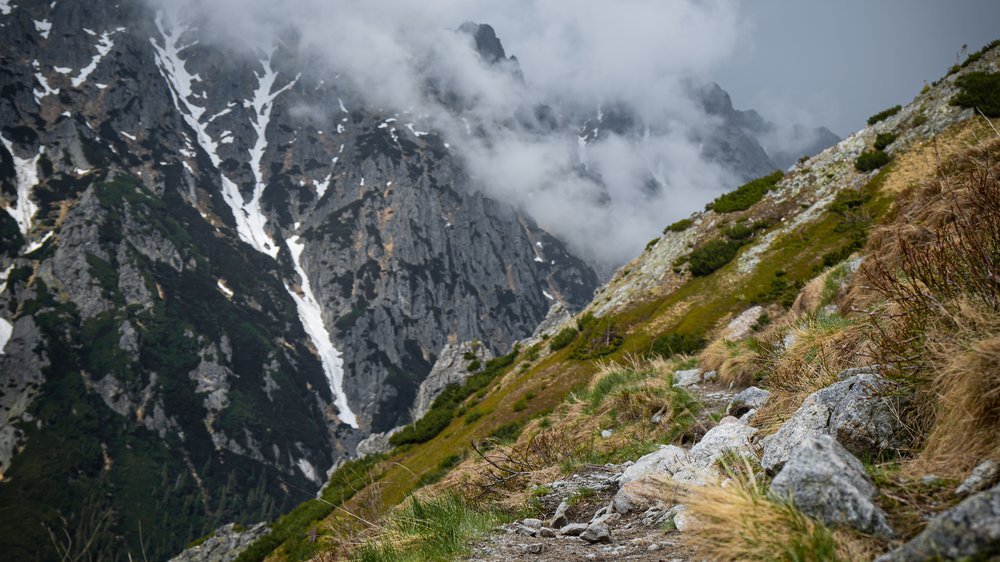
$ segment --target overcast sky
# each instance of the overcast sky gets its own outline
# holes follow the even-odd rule
[[[749,27],[744,29],[743,45],[718,69],[716,79],[731,94],[738,108],[756,108],[767,116],[780,112],[799,113],[801,119],[828,126],[843,137],[864,126],[868,116],[894,104],[905,104],[917,94],[925,81],[931,82],[941,77],[954,62],[961,46],[967,43],[971,52],[1000,36],[1000,0],[839,0],[835,1],[787,0],[750,0],[740,3],[741,17]]]

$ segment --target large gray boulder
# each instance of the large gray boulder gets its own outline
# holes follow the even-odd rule
[[[936,516],[919,535],[904,545],[877,558],[875,562],[912,562],[946,560],[996,560],[1000,555],[1000,484],[992,488],[969,497],[952,509]]]
[[[829,435],[820,435],[806,438],[795,450],[771,484],[771,493],[778,498],[790,500],[804,513],[829,525],[838,526],[849,526],[863,532],[886,538],[892,537],[893,533],[887,522],[885,513],[872,501],[877,494],[877,489],[868,476],[861,462]]]
[[[891,382],[873,373],[860,373],[833,384],[810,395],[796,412],[777,432],[762,441],[764,453],[760,464],[770,472],[779,469],[788,459],[792,452],[807,438],[823,434],[833,435],[843,446],[856,455],[875,454],[888,450],[904,448],[907,443],[906,435],[886,394],[891,388]]]
[[[968,478],[959,485],[955,491],[956,496],[961,497],[984,490],[999,482],[1000,482],[1000,464],[990,458],[977,465]]]

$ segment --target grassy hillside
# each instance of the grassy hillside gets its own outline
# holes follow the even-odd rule
[[[697,364],[717,371],[724,384],[764,386],[777,395],[759,415],[774,428],[795,409],[805,394],[825,385],[839,368],[880,360],[899,367],[892,373],[923,406],[904,413],[914,430],[913,450],[896,459],[871,459],[871,473],[908,499],[888,509],[909,536],[919,529],[918,515],[930,509],[933,490],[921,499],[905,484],[931,468],[950,478],[996,446],[995,439],[976,428],[996,405],[981,398],[995,394],[996,380],[972,388],[954,382],[993,355],[965,351],[995,340],[996,290],[972,281],[955,290],[950,279],[987,279],[995,253],[979,260],[965,259],[979,245],[991,253],[1000,247],[987,218],[999,212],[995,169],[1000,153],[995,124],[961,105],[979,98],[964,85],[991,81],[962,79],[968,73],[996,69],[997,50],[974,54],[975,60],[924,91],[911,103],[874,116],[869,127],[786,173],[756,180],[715,201],[708,209],[672,226],[600,291],[591,306],[547,340],[488,365],[489,377],[475,379],[436,402],[423,427],[386,455],[347,466],[333,476],[336,483],[363,472],[350,491],[287,516],[280,533],[248,550],[240,560],[303,560],[314,556],[368,560],[448,558],[461,551],[461,543],[505,519],[537,510],[533,486],[581,465],[632,460],[661,443],[685,443],[698,436],[698,424],[721,415],[670,384],[673,371]],[[792,523],[828,542],[832,559],[869,551],[870,543],[826,531],[792,514],[760,507],[784,533]],[[429,521],[471,520],[450,543],[435,540],[412,523],[422,515]],[[755,304],[763,308],[745,337],[728,340],[728,323]],[[940,289],[944,313],[926,313],[929,301],[914,297],[914,283]],[[480,453],[492,447],[520,474],[505,479]],[[756,502],[750,492],[707,499],[709,510],[733,501]],[[947,427],[963,427],[972,440],[966,451]],[[945,333],[963,333],[965,344],[946,341]],[[936,379],[913,375],[933,368],[943,373]],[[923,247],[928,240],[954,240],[962,243]],[[942,399],[969,415],[956,417]],[[612,439],[599,436],[605,426],[615,429]],[[749,555],[737,543],[728,555]],[[649,423],[651,412],[660,412],[661,422]],[[946,358],[966,356],[964,364]]]

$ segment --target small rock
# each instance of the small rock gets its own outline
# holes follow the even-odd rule
[[[958,486],[955,491],[955,495],[959,497],[963,497],[986,489],[1000,481],[1000,464],[990,458],[976,466],[969,477]]]
[[[544,538],[554,538],[556,535],[556,531],[549,527],[543,527],[538,530],[538,536]]]
[[[718,379],[718,374],[716,370],[712,370],[707,372],[703,375],[703,380],[706,382],[714,381]]]
[[[526,518],[520,523],[524,526],[536,530],[540,529],[543,525],[543,522],[541,520],[533,518]]]
[[[751,386],[736,394],[730,401],[726,409],[726,414],[738,417],[742,416],[751,410],[758,409],[764,405],[770,396],[770,392],[756,387]]]
[[[601,430],[601,434],[602,438],[610,438],[613,434],[613,430],[609,429]]]
[[[524,546],[524,552],[531,554],[540,554],[543,550],[543,545],[539,543],[537,544],[530,544]]]
[[[672,520],[674,527],[680,532],[686,532],[694,528],[696,521],[687,511],[686,506],[681,505],[674,507]]]
[[[661,548],[659,544],[657,543],[652,543],[647,547],[647,551],[650,552],[655,552],[660,550]]]
[[[696,369],[676,371],[674,374],[674,380],[673,385],[683,387],[691,386],[700,382],[701,382],[701,369]]]
[[[894,550],[877,558],[875,562],[915,562],[945,560],[994,560],[1000,553],[1000,484],[990,489],[970,496],[952,509],[934,517],[922,532],[909,542]]]
[[[597,510],[592,518],[592,521],[596,520],[612,512],[612,506],[606,506]]]
[[[611,543],[612,541],[610,530],[604,523],[592,523],[579,535],[582,540],[591,543]]]
[[[558,534],[564,536],[578,536],[582,533],[588,528],[588,524],[580,523],[571,523],[562,527],[558,530]]]
[[[537,536],[539,530],[529,527],[522,525],[517,525],[514,531],[516,533],[523,536],[533,537]]]
[[[562,501],[558,506],[553,516],[548,522],[549,526],[556,528],[562,527],[568,523],[568,519],[566,513],[568,512],[569,506],[568,502]]]
[[[791,499],[802,512],[829,525],[848,525],[862,532],[890,539],[894,534],[887,522],[886,514],[872,501],[878,491],[869,478],[862,463],[828,434],[808,438],[800,444],[771,484],[771,493],[783,499]]]

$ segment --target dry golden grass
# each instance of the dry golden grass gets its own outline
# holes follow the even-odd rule
[[[959,477],[983,458],[1000,458],[1000,312],[976,302],[964,301],[953,305],[955,310],[946,326],[931,328],[927,335],[934,368],[933,388],[938,397],[936,421],[927,438],[925,447],[919,459],[926,467],[941,475]]]
[[[756,351],[755,341],[745,340],[732,341],[724,338],[719,338],[710,343],[698,356],[698,362],[702,369],[709,371],[713,370],[717,372],[719,382],[726,386],[745,387],[754,383],[763,365],[760,356]]]
[[[836,376],[846,368],[861,366],[870,362],[870,343],[863,325],[849,318],[834,315],[806,318],[794,323],[788,332],[792,343],[782,351],[776,352],[770,360],[771,368],[766,378],[769,388],[790,393],[810,393],[836,382]]]
[[[871,560],[876,551],[874,544],[847,531],[830,529],[806,516],[789,504],[768,497],[762,484],[756,481],[748,469],[749,479],[732,478],[719,485],[712,485],[690,489],[686,495],[687,514],[695,519],[695,524],[681,536],[686,544],[694,549],[700,559],[723,562],[732,562],[752,560],[787,561],[842,561]]]

